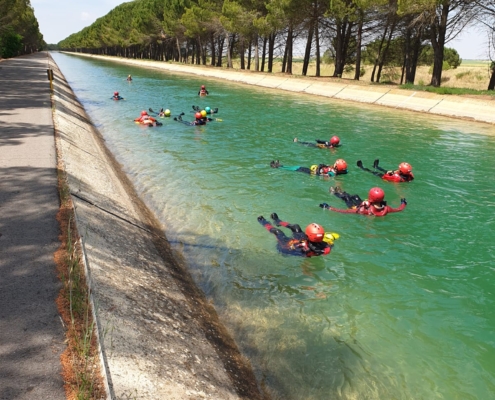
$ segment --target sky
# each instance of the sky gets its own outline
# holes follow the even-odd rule
[[[50,44],[55,44],[72,34],[78,32],[87,26],[91,25],[96,19],[105,15],[116,6],[130,0],[86,0],[82,1],[78,0],[30,0],[32,5],[42,33],[46,42]],[[471,28],[463,32],[453,41],[449,43],[445,46],[456,49],[462,59],[466,60],[471,59],[488,59],[487,50],[487,39],[486,34],[475,28]]]

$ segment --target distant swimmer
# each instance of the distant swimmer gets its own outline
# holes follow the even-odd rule
[[[120,96],[118,91],[115,91],[113,97],[110,99],[115,100],[123,100],[124,98]]]
[[[202,85],[199,91],[198,90],[198,95],[201,96],[205,96],[209,94],[208,90],[206,90],[205,85]]]
[[[132,81],[132,79],[131,75],[128,75],[127,80],[128,81]]]
[[[371,188],[368,194],[368,199],[363,200],[356,194],[351,196],[349,193],[341,191],[339,187],[331,187],[330,192],[345,202],[348,208],[346,209],[337,209],[325,203],[318,205],[322,208],[341,213],[351,213],[381,217],[389,213],[399,212],[405,209],[407,202],[405,198],[401,198],[401,205],[397,208],[393,208],[387,205],[386,201],[384,201],[385,193],[381,188],[377,187]]]
[[[314,147],[326,149],[339,147],[340,145],[340,139],[338,136],[334,136],[328,141],[326,141],[318,139],[315,140],[316,143],[311,142],[299,141],[297,137],[293,139],[293,143],[294,142],[310,147]]]

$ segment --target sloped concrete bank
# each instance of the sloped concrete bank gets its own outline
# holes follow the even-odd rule
[[[59,139],[59,155],[63,161],[76,213],[78,231],[81,236],[98,323],[104,364],[111,398],[120,399],[197,399],[201,398],[222,399],[262,399],[254,375],[247,360],[241,356],[235,344],[219,321],[214,310],[194,284],[180,256],[172,251],[159,222],[139,198],[129,180],[105,145],[104,140],[94,126],[55,63],[51,59],[50,66],[54,71],[54,123]]]
[[[395,88],[394,86],[374,86],[354,84],[340,79],[331,82],[312,77],[299,77],[242,71],[220,68],[180,64],[146,60],[140,60],[109,56],[104,56],[79,53],[69,53],[76,55],[107,60],[141,67],[165,70],[175,73],[182,73],[226,80],[273,89],[320,96],[333,99],[364,103],[398,109],[402,109],[434,115],[438,115],[487,123],[495,125],[495,114],[493,110],[495,103],[495,99],[476,98],[451,95],[439,95],[427,92],[413,91]]]

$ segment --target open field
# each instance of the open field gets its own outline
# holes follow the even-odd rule
[[[483,90],[487,89],[490,77],[490,61],[474,60],[463,60],[462,64],[457,68],[443,71],[442,76],[442,86],[468,89]],[[381,83],[394,84],[400,84],[401,72],[401,67],[385,67],[382,71]],[[422,66],[417,69],[415,85],[429,85],[431,78],[431,67],[426,66]],[[330,77],[333,75],[334,68],[333,64],[321,64],[320,69],[321,78]],[[372,65],[364,65],[365,74],[360,78],[360,83],[369,85],[373,67]],[[295,60],[293,63],[293,75],[297,76],[301,75],[303,65],[302,60]],[[311,62],[308,69],[308,77],[315,76],[316,64]],[[281,61],[275,61],[273,71],[275,73],[281,73],[281,69],[282,65]],[[343,79],[354,79],[354,69],[341,75]],[[234,62],[234,68],[239,68],[239,62]]]

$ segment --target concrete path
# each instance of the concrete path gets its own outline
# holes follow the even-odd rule
[[[53,253],[59,246],[58,236],[59,229],[56,217],[59,201],[57,190],[55,145],[49,86],[46,73],[47,63],[46,53],[39,53],[0,62],[0,392],[0,400],[47,399],[52,400],[65,399],[61,374],[60,355],[64,348],[64,332],[55,304],[60,285],[56,275]]]

